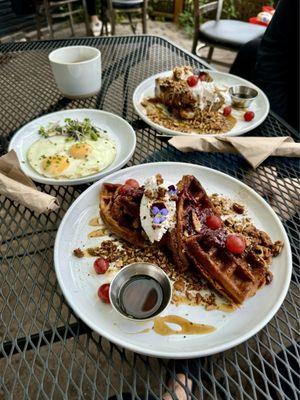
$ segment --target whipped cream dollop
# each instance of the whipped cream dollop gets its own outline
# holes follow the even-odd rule
[[[220,102],[220,98],[218,93],[218,89],[214,82],[212,81],[209,82],[204,80],[199,79],[196,85],[192,87],[189,87],[189,89],[197,100],[198,106],[201,110],[205,109],[208,106],[214,103]],[[194,75],[192,69],[183,69],[182,74],[181,72],[180,79],[187,80],[188,77]]]
[[[165,233],[169,230],[174,228],[176,223],[176,197],[177,189],[172,185],[168,186],[159,174],[146,179],[144,186],[145,190],[140,205],[140,216],[141,224],[151,243],[159,242]]]
[[[201,110],[205,109],[208,105],[210,105],[214,103],[220,102],[220,99],[218,94],[216,85],[212,82],[208,82],[199,80],[196,86],[190,88],[193,94],[197,99],[198,105]]]

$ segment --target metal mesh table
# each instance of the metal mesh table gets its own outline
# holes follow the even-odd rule
[[[281,309],[266,327],[257,335],[232,350],[196,361],[196,370],[187,362],[183,365],[197,388],[192,399],[296,399],[299,395],[299,368],[297,362],[299,355],[299,338],[297,331],[299,296],[299,216],[297,208],[299,204],[299,164],[296,159],[270,158],[254,171],[238,155],[180,153],[157,136],[153,130],[136,117],[131,100],[134,89],[146,77],[181,64],[201,65],[201,60],[185,52],[162,38],[149,36],[76,39],[5,44],[0,46],[0,154],[5,153],[9,141],[14,132],[27,122],[44,114],[62,109],[79,108],[98,108],[118,114],[133,124],[137,134],[137,147],[130,165],[154,161],[178,161],[195,163],[215,168],[239,179],[250,185],[268,201],[280,217],[290,238],[294,259],[294,269],[290,289]],[[38,216],[29,210],[5,198],[0,196],[0,233],[1,319],[0,398],[61,399],[106,399],[113,394],[122,399],[121,392],[130,392],[133,399],[148,398],[149,393],[159,400],[165,390],[165,373],[174,373],[174,363],[138,355],[117,347],[93,332],[79,320],[66,303],[57,284],[53,266],[52,253],[56,230],[66,210],[87,186],[66,187],[52,186],[38,186],[44,191],[58,197],[62,205],[59,212]],[[103,85],[99,95],[83,100],[68,100],[60,95],[53,80],[47,56],[52,49],[63,46],[81,44],[95,46],[101,50],[103,66]],[[271,113],[265,122],[250,135],[297,135],[294,131]]]

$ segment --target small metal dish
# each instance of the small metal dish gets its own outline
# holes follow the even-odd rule
[[[114,277],[110,285],[109,296],[112,307],[120,314],[124,317],[136,321],[143,321],[151,319],[159,314],[167,308],[171,300],[172,294],[172,285],[170,280],[166,273],[158,266],[154,264],[143,262],[139,262],[130,264],[122,268]],[[151,282],[155,281],[160,288],[161,292],[160,301],[151,309],[142,313],[144,315],[138,316],[128,313],[122,299],[124,291],[129,282],[140,279],[144,279],[147,280],[147,277]],[[146,293],[140,291],[139,295],[132,298],[137,302],[137,306],[142,307],[141,305],[147,295]]]
[[[250,87],[238,85],[237,86],[233,86],[229,88],[229,93],[231,97],[232,102],[232,106],[239,108],[245,108],[249,107],[253,100],[257,97],[258,93],[257,90],[254,89]]]

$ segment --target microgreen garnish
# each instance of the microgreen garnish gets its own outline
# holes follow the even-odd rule
[[[46,138],[53,136],[60,135],[65,136],[67,141],[73,141],[71,140],[80,141],[88,138],[96,142],[100,136],[100,131],[94,126],[92,124],[89,118],[85,118],[82,122],[75,119],[64,118],[65,125],[61,125],[56,122],[51,122],[45,127],[40,127],[39,132],[40,135]]]

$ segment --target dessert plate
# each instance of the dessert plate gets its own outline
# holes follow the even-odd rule
[[[238,136],[252,130],[263,122],[267,116],[270,108],[268,99],[262,90],[250,82],[237,76],[226,73],[208,70],[203,70],[210,74],[217,86],[224,89],[236,85],[241,85],[248,86],[257,90],[258,94],[257,98],[253,101],[251,105],[247,110],[252,110],[255,114],[255,118],[249,122],[244,121],[243,116],[245,110],[239,111],[233,110],[233,115],[236,117],[237,121],[234,127],[228,132],[220,134],[207,134],[205,135],[222,137],[227,136]],[[176,131],[155,123],[147,116],[145,108],[143,107],[141,103],[144,98],[150,97],[154,97],[155,85],[155,79],[159,77],[166,77],[171,75],[173,71],[166,71],[152,76],[143,81],[135,90],[133,96],[133,104],[136,111],[140,118],[153,128],[165,136],[200,135],[197,133],[186,133]]]
[[[93,182],[110,173],[119,169],[127,163],[133,155],[136,145],[136,136],[134,131],[130,124],[120,117],[106,111],[89,109],[74,109],[70,110],[65,110],[45,115],[32,121],[24,126],[15,133],[10,142],[8,150],[15,150],[19,159],[21,168],[25,174],[37,182],[45,184],[56,185],[75,185]],[[46,126],[50,122],[56,122],[63,123],[65,118],[77,119],[81,121],[85,118],[89,118],[94,126],[106,131],[107,136],[115,142],[116,146],[116,156],[114,160],[108,167],[97,173],[79,178],[69,179],[59,179],[49,178],[39,174],[30,166],[27,160],[27,152],[30,146],[36,141],[41,138],[38,131],[41,126]]]
[[[157,357],[172,358],[189,358],[205,356],[223,351],[237,345],[251,337],[264,327],[277,311],[285,298],[289,286],[292,268],[291,253],[288,237],[279,219],[270,206],[253,190],[241,182],[223,173],[197,165],[181,163],[164,162],[139,165],[116,172],[99,181],[82,193],[69,209],[61,222],[56,238],[54,252],[54,259],[57,278],[66,299],[77,315],[92,329],[116,344],[139,353]],[[284,246],[281,254],[273,259],[271,269],[275,277],[271,284],[258,291],[256,295],[248,300],[238,309],[230,313],[217,310],[207,312],[202,306],[176,305],[171,304],[162,315],[177,315],[197,323],[212,325],[217,329],[212,333],[200,335],[182,335],[160,336],[152,330],[142,333],[145,329],[152,327],[153,322],[136,322],[123,318],[109,305],[103,303],[97,296],[97,290],[101,284],[113,278],[96,274],[93,268],[94,258],[76,258],[73,254],[73,250],[84,245],[89,247],[96,246],[101,238],[88,238],[88,234],[94,228],[87,223],[99,214],[99,192],[103,182],[120,183],[132,177],[141,183],[156,173],[160,173],[166,181],[177,183],[183,174],[192,174],[202,183],[208,194],[220,193],[246,205],[250,216],[257,227],[269,233],[272,240],[283,240]]]

